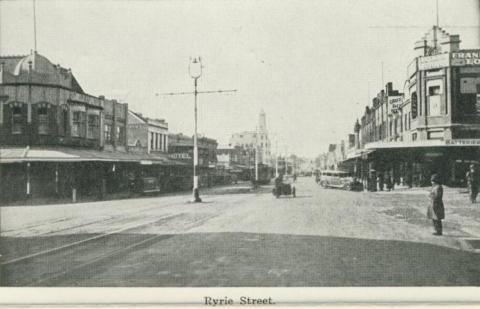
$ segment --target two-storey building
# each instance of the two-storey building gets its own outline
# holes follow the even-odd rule
[[[390,83],[373,100],[372,106],[367,108],[359,123],[354,128],[359,141],[356,154],[349,157],[363,163],[361,170],[364,177],[390,177],[399,183],[403,182],[409,185],[427,185],[432,173],[439,173],[446,184],[462,184],[469,163],[478,163],[480,159],[480,49],[464,50],[460,48],[460,39],[458,35],[451,35],[435,25],[424,37],[415,44],[416,58],[407,66],[407,76],[403,92],[393,91]]]
[[[107,187],[113,190],[121,189],[122,182],[118,182],[123,170],[121,162],[128,162],[132,160],[126,152],[127,105],[106,99],[102,96],[96,97],[85,92],[70,70],[54,64],[35,51],[29,55],[0,57],[0,170],[2,179],[0,182],[1,200],[14,200],[32,196],[45,197],[78,194],[104,194]]]

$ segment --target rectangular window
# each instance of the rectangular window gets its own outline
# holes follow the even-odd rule
[[[154,148],[154,134],[152,131],[150,134],[150,150],[153,150]]]
[[[72,122],[72,133],[71,135],[75,137],[82,137],[84,136],[84,132],[85,124],[84,125],[85,112],[78,111],[74,111],[73,113]]]
[[[104,135],[105,143],[109,143],[109,145],[112,141],[112,126],[109,124],[105,124],[104,127]]]
[[[69,122],[68,114],[68,110],[63,110],[63,135],[67,135]]]
[[[433,96],[440,95],[441,93],[440,86],[432,86],[430,87],[429,88],[429,96]]]
[[[37,109],[38,123],[38,134],[40,134],[44,135],[49,133],[48,110],[48,108],[46,107],[40,107]]]
[[[465,78],[461,78],[460,81],[460,92],[463,94],[473,94],[477,93],[477,85],[480,85],[480,78],[467,77]]]
[[[98,139],[99,135],[99,116],[97,115],[88,115],[88,123],[87,134],[87,138],[92,139]]]
[[[408,128],[410,131],[411,127],[411,112],[409,112],[408,121]]]
[[[416,141],[417,139],[417,133],[413,133],[412,136],[412,141]]]
[[[122,144],[124,143],[124,127],[120,126],[117,126],[116,129],[116,139],[117,143]]]
[[[24,126],[22,118],[22,107],[16,106],[12,108],[12,134],[22,134],[23,132],[23,128]]]
[[[431,131],[427,133],[427,138],[431,140],[442,140],[443,138],[443,131]]]

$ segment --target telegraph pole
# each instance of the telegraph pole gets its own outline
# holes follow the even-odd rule
[[[200,197],[198,185],[197,167],[198,165],[198,117],[197,100],[198,94],[213,93],[221,93],[236,92],[236,89],[230,90],[202,91],[198,91],[198,80],[201,76],[203,71],[203,67],[200,56],[192,59],[190,57],[189,69],[189,73],[191,77],[194,81],[194,92],[181,92],[161,93],[157,93],[156,96],[166,96],[183,95],[194,94],[194,122],[193,155],[193,195],[192,202],[198,203],[202,201]]]
[[[255,186],[257,185],[258,179],[258,163],[259,159],[258,154],[258,125],[256,128],[256,132],[255,151]]]

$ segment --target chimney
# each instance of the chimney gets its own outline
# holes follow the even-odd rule
[[[414,46],[415,56],[417,57],[424,56],[426,55],[427,47],[427,41],[424,39],[417,41]]]

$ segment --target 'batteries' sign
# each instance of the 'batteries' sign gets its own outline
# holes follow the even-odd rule
[[[480,50],[467,50],[469,51],[452,52],[451,55],[451,60],[452,58],[451,64],[454,66],[461,66],[476,65],[480,65]]]

